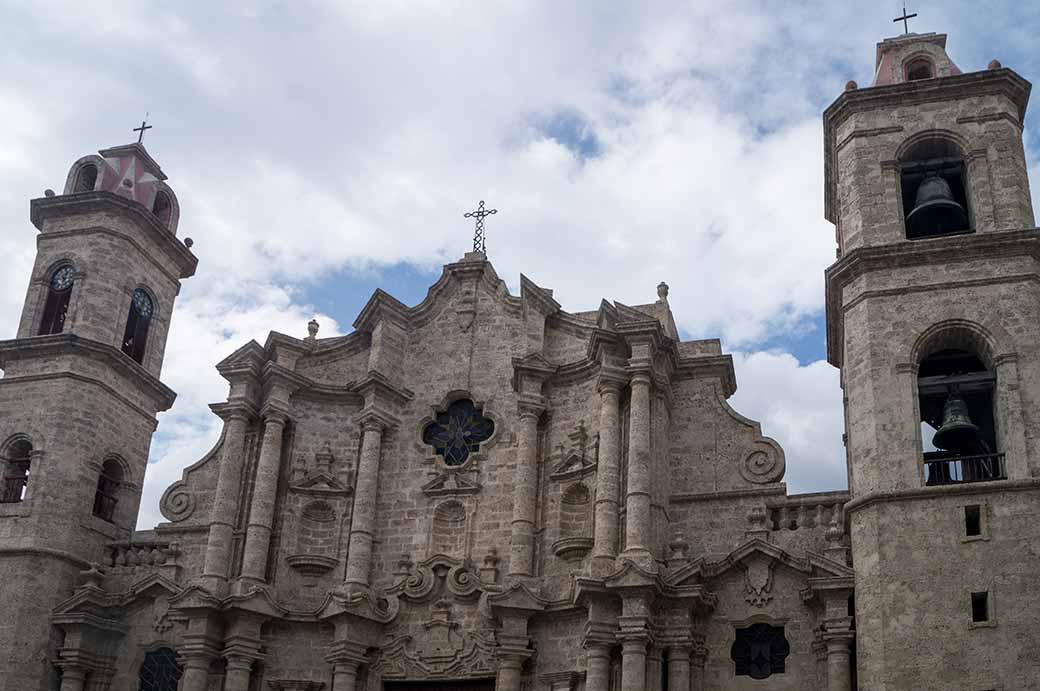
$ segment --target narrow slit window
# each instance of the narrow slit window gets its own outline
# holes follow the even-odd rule
[[[103,464],[102,471],[99,476],[94,499],[93,514],[109,522],[113,521],[118,498],[117,494],[122,482],[122,471],[118,464],[115,460],[109,459]]]
[[[139,363],[143,362],[149,329],[154,311],[154,306],[152,300],[146,291],[139,288],[133,291],[132,299],[122,343],[122,351]]]
[[[989,622],[989,613],[988,592],[973,592],[971,595],[971,602],[972,622],[976,623]]]
[[[92,164],[87,164],[82,167],[78,173],[74,190],[77,193],[93,191],[97,182],[98,168]]]
[[[60,267],[53,272],[48,283],[48,290],[38,335],[50,335],[62,333],[66,320],[73,286],[75,279],[75,269],[67,264]]]
[[[20,440],[11,444],[0,459],[0,469],[2,473],[0,480],[0,503],[15,503],[23,501],[29,477],[32,448],[31,442]]]
[[[981,507],[977,505],[964,506],[965,524],[965,534],[969,537],[979,536],[982,534],[981,525]]]

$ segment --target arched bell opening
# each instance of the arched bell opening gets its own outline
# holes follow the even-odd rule
[[[958,145],[945,138],[936,137],[922,140],[911,146],[901,157],[901,189],[906,237],[912,240],[973,232],[973,227],[968,200],[968,185],[963,153]]]
[[[906,81],[914,81],[933,78],[935,75],[934,65],[930,59],[926,57],[917,57],[907,62],[904,69]]]
[[[918,386],[923,460],[925,465],[925,485],[957,484],[1001,479],[1005,477],[1004,458],[998,447],[997,429],[994,411],[995,375],[977,354],[968,350],[952,348],[931,353],[920,362],[918,373]]]

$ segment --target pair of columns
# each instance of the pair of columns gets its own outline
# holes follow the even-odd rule
[[[209,670],[215,655],[208,653],[193,653],[182,654],[182,675],[179,687],[180,691],[208,691],[209,685]],[[224,677],[223,691],[249,691],[252,668],[255,660],[252,656],[238,654],[226,655],[226,665]]]
[[[661,647],[649,648],[647,637],[631,637],[622,640],[622,671],[621,688],[625,691],[641,691],[660,688]],[[669,645],[666,661],[667,668],[668,688],[685,691],[701,691],[703,684],[703,667],[705,656],[702,648],[689,644]],[[607,691],[610,687],[611,642],[586,642],[586,690],[591,691]]]

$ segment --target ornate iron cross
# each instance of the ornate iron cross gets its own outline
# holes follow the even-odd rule
[[[904,33],[909,34],[908,24],[908,20],[911,18],[918,17],[917,13],[913,13],[908,15],[906,11],[905,2],[903,8],[903,15],[894,19],[893,18],[893,22],[903,21],[904,25]]]
[[[142,143],[143,138],[144,134],[147,129],[151,129],[153,126],[146,124],[148,115],[146,112],[146,118],[142,121],[141,126],[137,128],[133,128],[133,131],[139,132],[139,136],[138,143]]]
[[[484,224],[484,218],[497,213],[497,209],[485,210],[485,202],[481,200],[476,211],[468,212],[464,214],[464,218],[475,218],[476,225],[474,238],[473,251],[480,252],[486,254],[486,250]]]

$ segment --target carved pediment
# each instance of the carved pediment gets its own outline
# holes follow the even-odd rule
[[[349,494],[353,488],[345,484],[328,473],[320,472],[306,477],[298,482],[291,484],[289,490],[298,493],[323,494]]]
[[[479,493],[482,485],[466,478],[462,473],[445,471],[422,486],[423,493],[430,496],[462,495]]]

